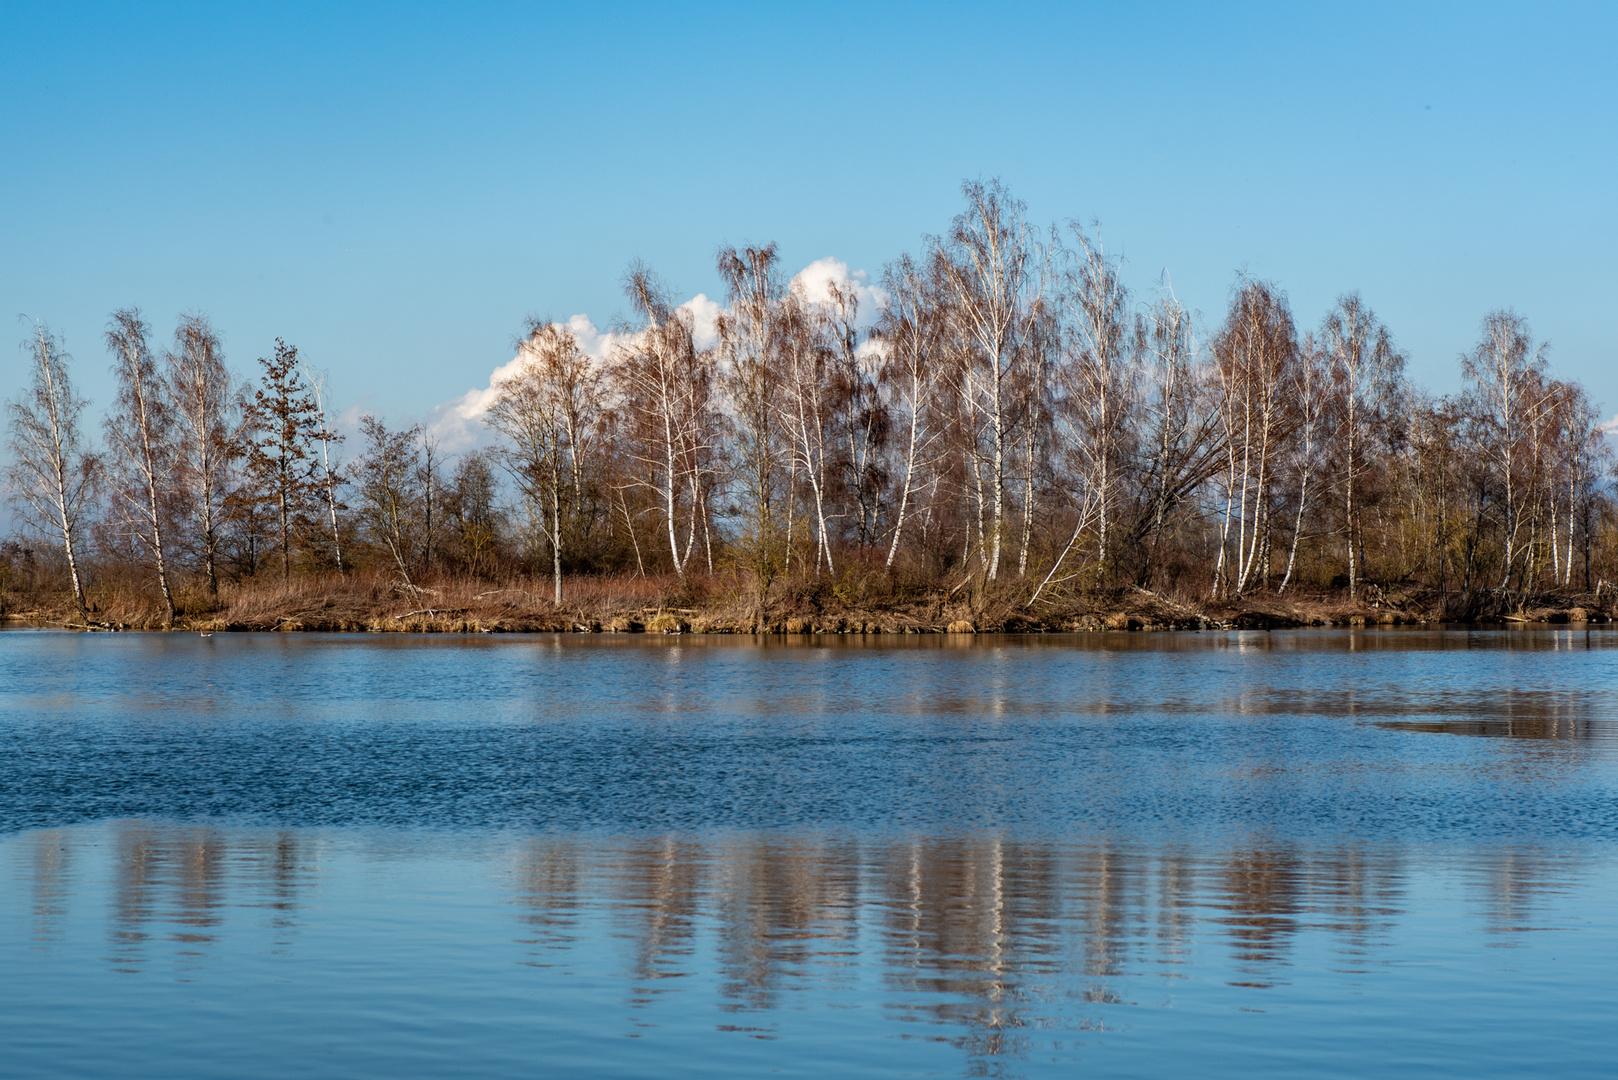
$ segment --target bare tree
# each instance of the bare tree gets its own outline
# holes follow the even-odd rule
[[[338,497],[339,490],[349,482],[342,473],[340,461],[335,461],[332,447],[345,438],[331,427],[327,410],[328,376],[323,372],[304,366],[304,377],[313,401],[318,429],[312,436],[319,443],[320,455],[314,480],[321,501],[326,509],[336,565],[341,579],[346,579],[338,515],[340,510],[346,509]],[[429,559],[430,563],[431,528],[429,523]],[[429,506],[429,522],[432,510]]]
[[[781,416],[787,428],[794,475],[801,474],[808,486],[814,514],[816,547],[815,572],[824,564],[828,573],[834,572],[831,542],[827,521],[830,500],[828,485],[835,466],[833,460],[834,416],[832,350],[822,336],[827,324],[822,314],[796,290],[784,308],[780,333],[784,372],[781,378]]]
[[[417,481],[421,496],[422,524],[422,571],[428,575],[432,572],[436,535],[442,524],[443,484],[441,474],[443,458],[439,437],[424,427],[418,430],[421,453],[421,460]]]
[[[387,549],[403,587],[413,593],[417,591],[412,579],[410,563],[416,542],[419,456],[419,430],[414,427],[400,431],[389,431],[382,420],[368,414],[360,418],[361,431],[366,441],[366,449],[358,462],[357,476],[363,516],[372,533]]]
[[[174,410],[176,449],[176,481],[183,512],[194,535],[194,550],[202,562],[210,595],[219,593],[217,563],[222,541],[234,448],[233,426],[238,404],[234,396],[231,376],[226,368],[218,336],[204,316],[182,316],[175,331],[175,347],[166,356],[167,393]]]
[[[34,528],[60,538],[68,568],[76,609],[82,619],[88,612],[79,563],[80,527],[83,515],[92,498],[97,471],[97,458],[84,445],[79,421],[87,402],[74,389],[67,370],[69,358],[62,350],[59,340],[41,323],[35,323],[32,340],[25,345],[31,352],[30,386],[18,397],[7,403],[11,463],[6,472],[20,515]]]
[[[1441,612],[1447,603],[1452,559],[1457,540],[1463,537],[1462,519],[1468,491],[1466,460],[1470,455],[1465,436],[1468,427],[1465,412],[1454,399],[1436,398],[1413,392],[1405,409],[1406,419],[1405,451],[1391,463],[1403,501],[1410,507],[1409,520],[1421,549],[1420,562],[1428,574],[1436,577]]]
[[[103,423],[110,450],[107,473],[116,508],[130,536],[150,559],[164,607],[165,626],[172,626],[176,613],[166,556],[166,536],[175,465],[172,409],[149,342],[149,329],[136,308],[114,311],[104,339],[114,359],[113,371],[118,393]]]
[[[1293,425],[1287,390],[1296,383],[1293,374],[1298,352],[1294,323],[1284,295],[1273,285],[1248,279],[1241,282],[1224,325],[1213,344],[1221,395],[1221,415],[1226,459],[1221,537],[1215,576],[1214,594],[1229,592],[1240,597],[1255,579],[1267,573],[1276,458]]]
[[[1543,406],[1546,344],[1535,344],[1525,319],[1508,310],[1492,312],[1484,318],[1481,339],[1471,352],[1462,356],[1462,369],[1480,428],[1482,450],[1502,497],[1504,554],[1500,588],[1505,589],[1521,550],[1520,533],[1525,514],[1526,420]]]
[[[1138,440],[1145,457],[1138,471],[1138,509],[1131,537],[1142,548],[1137,584],[1146,588],[1161,559],[1164,537],[1177,510],[1192,504],[1195,494],[1217,470],[1226,450],[1220,435],[1220,410],[1210,406],[1209,379],[1199,356],[1190,313],[1165,284],[1160,297],[1142,317],[1136,336],[1145,343],[1144,386],[1140,416],[1143,426]]]
[[[503,521],[497,502],[497,487],[495,474],[486,451],[474,451],[461,456],[455,471],[453,508],[460,549],[467,570],[473,574],[482,572],[489,554],[496,544]]]
[[[1295,468],[1298,485],[1297,508],[1285,574],[1277,592],[1283,593],[1292,580],[1307,513],[1313,495],[1312,486],[1320,467],[1322,429],[1327,416],[1330,359],[1312,336],[1306,336],[1299,349],[1299,361],[1293,373],[1293,393],[1297,416],[1297,431]]]
[[[826,281],[827,300],[819,305],[822,334],[830,351],[830,408],[837,444],[832,456],[842,487],[852,503],[856,541],[862,549],[876,542],[886,479],[882,455],[889,435],[890,417],[880,392],[880,364],[875,355],[875,341],[861,329],[859,295],[854,282]]]
[[[1119,480],[1120,462],[1132,415],[1137,406],[1138,366],[1135,346],[1146,343],[1131,331],[1127,290],[1121,282],[1117,260],[1107,257],[1098,235],[1094,240],[1081,226],[1072,226],[1076,246],[1063,269],[1062,302],[1069,320],[1061,373],[1068,445],[1075,451],[1083,484],[1094,493],[1097,565],[1104,568],[1108,560],[1112,509]]]
[[[618,397],[627,452],[639,474],[633,483],[654,493],[664,517],[672,565],[677,574],[684,576],[698,531],[706,524],[713,479],[710,458],[716,447],[714,404],[714,358],[711,352],[696,348],[690,313],[672,306],[654,274],[638,263],[626,275],[626,291],[645,325],[618,347],[611,366],[611,377]],[[683,515],[686,528],[683,544],[680,535]]]
[[[1583,575],[1585,592],[1591,589],[1590,555],[1593,511],[1599,495],[1601,480],[1610,467],[1612,453],[1596,409],[1579,384],[1559,383],[1556,404],[1558,446],[1561,456],[1561,484],[1566,486],[1567,526],[1565,556],[1561,561],[1561,586],[1571,586],[1574,562],[1576,528],[1582,528]],[[1555,547],[1555,519],[1553,513],[1552,532]]]
[[[1024,371],[1032,359],[1032,339],[1043,314],[1045,275],[1033,230],[1026,221],[1026,205],[1012,197],[998,181],[964,183],[967,209],[956,217],[946,238],[934,244],[934,270],[948,299],[946,310],[961,346],[958,382],[962,397],[982,425],[985,445],[973,447],[975,482],[988,488],[979,498],[992,519],[986,534],[979,538],[985,546],[985,578],[992,582],[998,575],[1006,510],[1008,455],[1015,441]]]
[[[746,524],[740,539],[760,600],[792,539],[781,536],[781,471],[788,452],[780,437],[780,421],[786,406],[782,399],[785,365],[782,355],[797,337],[786,325],[785,289],[780,279],[778,251],[774,243],[739,249],[727,245],[720,248],[715,262],[727,289],[727,309],[718,322],[722,382],[732,408],[732,474]]]
[[[570,328],[545,320],[530,320],[528,332],[519,345],[520,366],[514,374],[500,384],[498,395],[485,420],[511,443],[503,460],[544,527],[551,548],[555,603],[561,604],[565,521],[582,513],[584,500],[583,480],[591,438],[599,421],[602,393],[599,376],[580,349]]]
[[[941,314],[924,272],[907,254],[886,269],[883,280],[891,301],[883,311],[875,334],[881,357],[880,383],[886,388],[889,409],[903,429],[904,450],[898,504],[885,565],[891,568],[899,551],[919,472],[937,436],[928,423],[929,403],[935,391],[940,359]]]
[[[1394,347],[1387,330],[1356,292],[1340,297],[1335,308],[1326,316],[1322,328],[1322,342],[1328,357],[1338,416],[1339,474],[1343,499],[1350,599],[1355,598],[1362,565],[1363,539],[1360,529],[1360,507],[1355,498],[1371,433],[1386,422],[1388,412],[1397,398],[1405,358]]]

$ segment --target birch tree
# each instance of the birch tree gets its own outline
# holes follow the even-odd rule
[[[29,387],[7,404],[10,455],[12,460],[6,472],[14,503],[26,523],[43,533],[61,539],[76,610],[82,620],[88,614],[81,568],[81,523],[92,501],[97,471],[97,457],[85,447],[79,421],[87,403],[73,387],[68,370],[69,358],[63,351],[59,340],[41,323],[35,323],[32,340],[25,345],[31,358]]]
[[[388,551],[401,584],[412,593],[418,591],[412,579],[411,562],[417,536],[417,520],[419,453],[419,430],[414,427],[400,431],[389,431],[384,421],[366,413],[360,419],[360,427],[367,447],[357,463],[357,478],[363,516],[372,534]]]
[[[217,596],[219,585],[217,565],[223,539],[234,454],[233,432],[237,411],[232,379],[225,363],[219,339],[205,316],[190,315],[181,317],[165,361],[168,397],[174,409],[176,487],[194,552],[202,564],[209,593]]]
[[[1137,383],[1134,345],[1141,340],[1131,333],[1127,290],[1121,282],[1117,260],[1108,258],[1098,236],[1093,240],[1083,228],[1073,225],[1074,247],[1064,267],[1061,297],[1068,324],[1061,372],[1068,444],[1078,459],[1078,473],[1090,496],[1075,501],[1093,502],[1096,521],[1096,556],[1098,568],[1107,565],[1122,454],[1136,402]]]
[[[751,570],[765,589],[791,539],[781,537],[783,462],[791,452],[782,439],[784,363],[782,355],[797,339],[786,325],[785,289],[780,276],[778,250],[773,243],[755,247],[721,247],[715,262],[726,288],[727,307],[718,324],[723,385],[732,409],[731,472],[745,523],[740,541]]]
[[[1031,341],[1042,313],[1046,280],[1034,231],[1026,220],[1026,205],[1012,197],[998,181],[963,184],[968,209],[955,218],[946,237],[934,244],[934,268],[948,301],[945,308],[961,345],[958,385],[964,402],[982,425],[982,445],[972,445],[974,481],[980,488],[980,507],[988,511],[990,522],[986,532],[980,528],[986,580],[997,580],[1006,518],[1008,456],[1015,440],[1025,371],[1031,360]]]
[[[1200,358],[1191,315],[1167,287],[1141,319],[1137,334],[1144,347],[1140,420],[1142,429],[1138,440],[1144,460],[1138,470],[1138,509],[1131,539],[1142,548],[1137,583],[1145,588],[1162,561],[1163,540],[1180,508],[1191,505],[1197,492],[1218,469],[1225,450],[1220,433],[1220,410],[1210,406],[1209,379]]]
[[[941,314],[924,272],[907,254],[888,267],[882,279],[890,300],[880,315],[876,333],[880,362],[879,382],[885,393],[888,409],[900,431],[903,448],[899,469],[899,492],[885,565],[891,569],[899,551],[918,479],[937,435],[929,423],[930,400],[935,392],[940,365]]]
[[[828,324],[822,314],[796,290],[783,309],[780,338],[783,363],[781,417],[788,432],[793,475],[802,475],[808,487],[815,528],[815,571],[818,575],[823,564],[828,573],[834,572],[828,517],[830,506],[829,482],[835,469],[834,452],[835,400],[833,392],[833,349],[822,335]]]
[[[713,479],[709,458],[716,448],[714,395],[715,365],[712,352],[696,348],[691,315],[671,305],[659,280],[643,265],[635,264],[626,278],[626,291],[644,324],[616,347],[610,374],[624,422],[626,452],[633,462],[636,485],[653,493],[663,516],[671,562],[677,575],[684,576],[699,531],[705,526]]]
[[[1505,589],[1521,552],[1520,534],[1524,516],[1526,459],[1525,430],[1527,417],[1540,407],[1547,346],[1535,343],[1525,319],[1509,310],[1497,310],[1484,317],[1479,343],[1462,357],[1462,370],[1479,428],[1481,451],[1501,497],[1503,562],[1499,588]]]
[[[1294,576],[1297,554],[1321,465],[1323,429],[1328,416],[1330,380],[1330,358],[1310,334],[1301,343],[1298,363],[1293,373],[1293,392],[1297,418],[1294,468],[1298,484],[1297,505],[1285,574],[1276,592],[1283,594]]]
[[[149,340],[149,329],[136,308],[115,311],[104,337],[113,358],[112,370],[118,392],[103,424],[109,448],[107,473],[115,510],[138,550],[144,552],[153,570],[164,608],[164,626],[172,626],[177,613],[169,578],[167,539],[170,503],[176,463],[172,409]]]
[[[1276,459],[1291,426],[1289,394],[1298,351],[1294,323],[1284,295],[1270,283],[1247,280],[1240,285],[1225,323],[1213,343],[1220,394],[1222,440],[1226,450],[1220,544],[1214,578],[1214,593],[1241,596],[1256,579],[1267,573]]]
[[[1571,586],[1575,560],[1575,529],[1582,529],[1582,543],[1584,591],[1591,590],[1590,552],[1593,529],[1593,513],[1600,494],[1600,482],[1611,467],[1611,451],[1597,411],[1581,385],[1563,383],[1557,401],[1558,448],[1561,456],[1561,484],[1565,485],[1567,517],[1565,555],[1561,560],[1561,586]]]
[[[507,440],[506,466],[543,525],[551,550],[555,603],[561,604],[565,529],[570,518],[577,525],[585,509],[584,476],[590,466],[589,451],[598,422],[601,405],[600,378],[566,326],[546,321],[533,321],[519,348],[520,366],[501,386],[485,420]]]
[[[333,555],[340,578],[346,580],[338,512],[347,508],[339,499],[339,491],[349,482],[342,472],[341,461],[334,456],[333,447],[345,438],[332,428],[327,409],[329,395],[327,374],[305,366],[304,377],[313,401],[318,429],[311,438],[319,444],[319,455],[313,480],[320,501],[325,509],[333,547]],[[428,562],[430,558],[430,539]]]
[[[1356,292],[1342,296],[1323,322],[1321,340],[1327,354],[1338,420],[1338,476],[1343,503],[1350,600],[1356,597],[1363,562],[1363,538],[1360,526],[1360,506],[1356,498],[1372,435],[1384,422],[1397,396],[1404,363],[1387,330]]]

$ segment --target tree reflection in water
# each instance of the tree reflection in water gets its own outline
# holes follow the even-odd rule
[[[650,1005],[656,980],[712,974],[725,1012],[755,1013],[754,1024],[728,1029],[767,1033],[769,1013],[800,992],[826,998],[856,981],[855,968],[879,966],[886,1012],[899,1021],[928,1023],[973,1058],[1016,1057],[1026,1050],[1031,1029],[1105,1029],[1100,1006],[1130,1004],[1144,976],[1186,978],[1197,963],[1197,940],[1223,939],[1233,987],[1269,988],[1285,981],[1298,935],[1325,935],[1343,971],[1364,973],[1404,912],[1409,853],[1357,845],[1315,850],[1252,843],[1216,853],[1104,843],[1063,843],[966,836],[885,840],[764,836],[710,844],[662,839],[599,845],[566,838],[537,838],[518,851],[521,903],[538,922],[560,908],[606,904],[632,941],[630,1006]],[[1579,876],[1579,866],[1506,849],[1468,858],[1492,927],[1521,928],[1535,897]],[[594,889],[543,869],[585,863]],[[533,887],[541,880],[561,882],[561,895]]]
[[[237,831],[210,827],[120,823],[111,826],[112,879],[108,888],[108,961],[117,969],[135,973],[166,959],[178,970],[188,969],[226,931],[231,909],[256,908],[269,913],[276,948],[289,947],[297,925],[297,897],[313,879],[308,845],[296,831]],[[45,942],[60,938],[71,900],[80,887],[75,869],[83,861],[74,848],[85,841],[82,830],[60,829],[35,832],[25,839],[32,858],[34,941]]]
[[[1420,849],[1354,844],[1320,847],[1250,840],[1218,850],[1099,841],[1071,842],[988,835],[889,837],[742,833],[716,837],[482,837],[454,855],[496,886],[484,896],[487,944],[543,981],[606,960],[608,978],[621,987],[622,1021],[630,1034],[656,1025],[668,994],[706,995],[718,1030],[769,1039],[784,1010],[814,1006],[876,1008],[899,1037],[948,1041],[966,1055],[970,1071],[987,1074],[1026,1056],[1046,1031],[1105,1033],[1127,1008],[1159,1004],[1189,979],[1210,980],[1261,995],[1325,955],[1334,971],[1375,975],[1395,958],[1392,938],[1411,907],[1411,878],[1433,868]],[[14,848],[16,876],[32,878],[32,939],[43,949],[59,937],[89,860],[79,847],[99,845],[108,857],[106,963],[118,973],[158,969],[188,980],[249,921],[269,931],[274,950],[297,956],[300,927],[344,917],[328,886],[350,868],[381,860],[408,876],[413,859],[443,858],[443,835],[376,842],[365,835],[130,823],[94,830],[42,830]],[[1485,931],[1502,941],[1535,925],[1541,903],[1564,892],[1587,871],[1577,856],[1507,847],[1445,855]],[[1299,957],[1305,938],[1320,946]]]

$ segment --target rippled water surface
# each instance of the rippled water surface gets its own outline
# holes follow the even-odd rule
[[[1354,631],[1011,638],[825,639],[0,634],[0,1072],[8,1076],[272,1077],[1180,1075],[1613,1075],[1618,1025],[1618,630]]]

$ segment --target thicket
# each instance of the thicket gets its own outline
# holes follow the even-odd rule
[[[650,270],[635,264],[624,281],[635,316],[605,357],[587,357],[566,325],[532,319],[483,419],[499,437],[497,448],[447,456],[429,432],[364,416],[355,448],[333,429],[324,383],[280,340],[249,382],[230,370],[209,321],[188,315],[162,350],[138,310],[114,312],[106,336],[118,389],[94,444],[59,341],[41,324],[28,342],[30,385],[8,405],[10,493],[24,527],[0,550],[0,601],[14,608],[67,603],[81,622],[116,607],[130,622],[164,625],[248,605],[343,595],[363,626],[362,596],[395,609],[472,612],[491,595],[522,596],[523,610],[618,607],[724,615],[732,628],[779,627],[796,612],[906,612],[915,624],[958,617],[1004,625],[1145,595],[1182,607],[1300,596],[1373,606],[1397,595],[1432,617],[1519,613],[1548,591],[1598,604],[1611,570],[1615,518],[1608,442],[1582,386],[1552,377],[1545,348],[1515,312],[1493,311],[1460,361],[1463,390],[1437,397],[1410,384],[1396,339],[1357,294],[1344,294],[1314,328],[1301,328],[1277,284],[1239,277],[1222,320],[1206,331],[1166,285],[1132,294],[1094,228],[1037,228],[999,184],[966,183],[965,207],[944,232],[885,268],[873,312],[849,283],[787,281],[773,245],[718,251],[727,298],[713,345]]]

